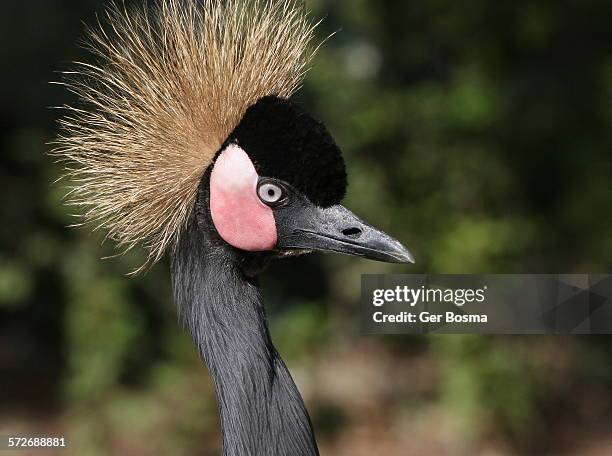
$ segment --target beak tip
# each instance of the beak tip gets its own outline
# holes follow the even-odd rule
[[[413,255],[406,249],[403,250],[401,257],[402,263],[407,264],[416,264],[416,262]]]
[[[416,262],[412,253],[397,240],[393,240],[386,249],[380,249],[379,253],[383,255],[379,258],[371,257],[371,259],[377,259],[384,262],[400,264],[415,264]]]

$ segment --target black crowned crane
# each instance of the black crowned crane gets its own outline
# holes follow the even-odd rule
[[[224,455],[318,455],[309,415],[289,372],[272,343],[256,275],[273,259],[315,251],[333,251],[388,262],[412,262],[412,256],[400,243],[365,223],[340,204],[346,189],[346,172],[340,150],[325,127],[288,100],[300,83],[312,54],[313,28],[302,6],[292,1],[272,0],[161,0],[139,9],[111,6],[104,24],[90,31],[90,47],[97,58],[91,63],[79,63],[65,83],[82,101],[68,110],[54,154],[65,162],[71,185],[68,202],[80,208],[85,221],[102,228],[124,250],[141,244],[148,252],[147,267],[169,252],[174,295],[181,321],[190,333],[214,381],[221,419]]]

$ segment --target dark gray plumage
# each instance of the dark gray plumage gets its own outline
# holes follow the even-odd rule
[[[260,292],[255,274],[262,269],[271,258],[269,254],[240,252],[224,242],[215,231],[210,221],[207,186],[202,184],[195,214],[172,256],[172,279],[175,301],[178,306],[181,320],[192,336],[212,377],[216,390],[223,434],[224,456],[262,455],[271,456],[304,456],[319,455],[309,417],[301,397],[284,363],[274,347],[270,338]]]

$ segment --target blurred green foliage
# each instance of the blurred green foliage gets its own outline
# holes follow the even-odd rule
[[[319,358],[362,339],[356,327],[360,273],[373,272],[509,273],[514,272],[595,272],[612,270],[612,46],[612,4],[604,1],[512,2],[424,0],[405,2],[387,0],[307,1],[316,16],[325,18],[319,30],[321,38],[334,34],[319,54],[297,100],[325,121],[345,152],[349,174],[348,206],[405,242],[415,254],[418,264],[410,269],[332,256],[295,259],[276,266],[263,278],[274,340],[301,382],[309,381],[304,369],[317,369]],[[61,88],[47,84],[74,59],[87,58],[76,45],[85,21],[91,23],[104,6],[103,1],[8,1],[3,3],[0,90],[0,189],[2,193],[0,239],[0,425],[24,410],[58,424],[73,440],[73,454],[214,454],[218,449],[218,425],[211,387],[187,336],[176,326],[166,263],[155,266],[146,276],[124,278],[142,258],[141,252],[102,261],[115,253],[99,233],[65,228],[75,220],[61,203],[60,167],[44,155],[55,135],[58,111],[47,108],[72,101]],[[508,442],[521,454],[550,448],[565,422],[586,430],[595,423],[612,422],[612,343],[605,338],[439,336],[427,338],[397,338],[366,341],[394,358],[398,369],[424,357],[438,374],[424,391],[394,393],[411,395],[380,404],[391,417],[420,412],[423,404],[441,408],[464,429],[466,441],[477,442],[492,436]],[[315,423],[323,422],[327,404],[314,393],[311,406]],[[344,431],[352,420],[339,417],[331,437]]]

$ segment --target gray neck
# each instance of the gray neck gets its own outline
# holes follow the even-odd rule
[[[194,220],[186,234],[181,239],[172,257],[172,280],[175,300],[183,323],[193,338],[214,382],[222,425],[224,456],[312,456],[318,453],[308,414],[298,391],[285,365],[271,342],[260,292],[255,279],[247,277],[244,272],[244,260],[239,253],[219,240],[215,234],[198,229],[198,223]]]

